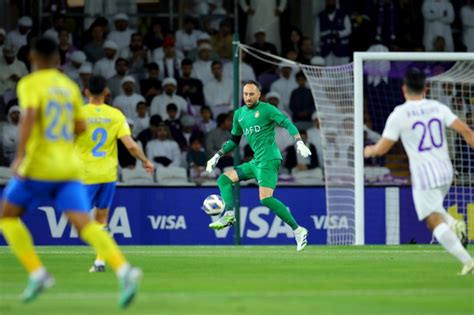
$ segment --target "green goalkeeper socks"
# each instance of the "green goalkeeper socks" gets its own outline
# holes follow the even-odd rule
[[[294,230],[299,226],[292,215],[287,206],[277,199],[273,197],[267,197],[269,198],[262,199],[261,202],[262,205],[266,206],[272,210],[280,219],[286,223]]]
[[[222,174],[223,175],[220,175],[217,181],[221,196],[223,199],[225,203],[225,210],[234,210],[233,186],[233,183],[226,175]]]

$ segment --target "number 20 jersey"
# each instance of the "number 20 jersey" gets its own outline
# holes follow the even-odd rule
[[[86,184],[95,184],[113,182],[117,180],[117,168],[118,164],[117,145],[117,140],[124,136],[131,134],[130,129],[123,114],[118,109],[104,104],[100,105],[88,104],[83,107],[83,113],[86,119],[88,127],[86,131],[77,138],[76,143],[76,151],[82,163],[82,174],[81,179]]]
[[[24,116],[26,110],[33,108],[36,112],[36,118],[33,124],[31,133],[26,144],[26,154],[18,169],[18,175],[35,180],[52,181],[66,181],[79,179],[79,161],[74,155],[74,122],[83,119],[81,111],[83,104],[80,91],[76,84],[65,75],[56,69],[46,69],[34,72],[22,78],[19,82],[17,88],[17,93],[21,110]]]
[[[448,150],[445,128],[450,127],[457,117],[447,106],[437,101],[433,100],[422,99],[417,101],[407,101],[403,104],[396,107],[387,120],[387,122],[383,133],[383,137],[397,142],[400,137],[409,159],[412,184],[413,189],[422,190],[427,190],[451,184],[453,177],[453,169]]]

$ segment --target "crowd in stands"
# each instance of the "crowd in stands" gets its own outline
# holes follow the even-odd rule
[[[126,116],[134,137],[140,142],[149,159],[160,169],[173,168],[185,168],[189,179],[199,183],[214,178],[225,168],[233,165],[232,155],[220,159],[216,173],[207,175],[204,170],[207,159],[215,153],[230,136],[233,114],[232,19],[226,18],[227,10],[219,0],[195,0],[193,9],[177,30],[171,30],[159,20],[154,20],[145,27],[136,18],[136,4],[132,2],[121,11],[111,7],[106,13],[93,5],[93,1],[85,1],[85,13],[103,15],[93,19],[88,16],[84,21],[85,31],[71,28],[67,21],[67,7],[58,0],[57,9],[51,19],[51,27],[41,33],[56,40],[60,48],[60,69],[74,81],[84,92],[92,75],[102,75],[107,79],[110,96],[108,104],[120,109]],[[474,51],[474,2],[461,6],[459,1],[437,0],[424,0],[416,12],[408,12],[412,7],[404,1],[367,0],[363,1],[325,0],[325,6],[315,19],[314,37],[306,36],[295,26],[284,32],[280,29],[280,16],[289,6],[286,0],[272,1],[240,0],[240,8],[247,18],[246,34],[241,36],[244,42],[254,48],[302,63],[323,66],[341,65],[350,62],[353,51],[382,51],[405,50],[428,51]],[[310,176],[323,180],[323,144],[313,98],[303,73],[287,63],[281,63],[278,67],[242,53],[241,80],[258,80],[262,87],[262,99],[276,106],[290,118],[301,131],[302,137],[314,154],[305,159],[295,153],[291,137],[281,128],[276,129],[276,140],[285,157],[282,172],[296,177],[303,171],[313,170]],[[8,166],[14,156],[18,133],[19,109],[15,91],[17,82],[31,70],[27,55],[31,44],[39,34],[31,16],[22,16],[18,20],[15,28],[8,30],[0,27],[0,108],[6,121],[0,123],[1,132],[0,165]],[[423,17],[424,23],[422,39],[410,31],[402,15]],[[137,168],[135,159],[119,144],[120,167],[125,171]],[[243,161],[249,161],[253,153],[244,139],[240,145]],[[366,142],[375,142],[381,130],[374,131],[366,127]],[[452,24],[456,17],[462,25],[462,36],[453,36]],[[375,86],[384,83],[384,74],[379,75],[371,82]],[[472,109],[467,109],[465,117],[472,119]],[[128,12],[133,18],[124,13],[109,14],[112,12]]]

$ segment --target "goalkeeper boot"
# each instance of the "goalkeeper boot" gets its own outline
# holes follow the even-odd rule
[[[469,241],[467,235],[467,228],[465,222],[462,220],[457,220],[453,223],[455,224],[452,224],[451,229],[456,235],[461,242],[465,249],[466,248],[467,248]]]
[[[124,275],[119,278],[121,292],[120,293],[119,304],[121,308],[127,308],[131,303],[136,295],[138,291],[138,286],[141,279],[143,275],[142,271],[139,268],[128,266],[128,269]]]
[[[307,240],[308,230],[303,227],[299,226],[294,232],[297,245],[297,252],[301,251],[305,248],[307,244]]]
[[[25,303],[32,301],[44,290],[50,288],[54,285],[55,281],[53,277],[45,270],[39,277],[30,277],[26,288],[21,296],[21,300]]]
[[[471,262],[465,265],[464,266],[460,274],[458,275],[463,275],[474,274],[474,260],[471,260]]]
[[[209,228],[216,230],[220,230],[228,226],[230,226],[234,224],[236,219],[235,218],[234,211],[226,211],[223,216],[216,221],[209,224]]]

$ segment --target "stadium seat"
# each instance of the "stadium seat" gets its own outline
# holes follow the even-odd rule
[[[0,183],[3,184],[7,182],[13,175],[13,174],[12,170],[8,167],[0,167]]]
[[[303,185],[324,185],[324,180],[323,173],[321,168],[316,168],[314,169],[301,171],[296,168],[292,168],[292,175],[295,179],[295,183]]]
[[[153,184],[154,182],[153,174],[150,174],[145,171],[146,170],[141,167],[135,167],[134,169],[130,169],[126,168],[122,169],[121,173],[122,175],[122,182],[126,184],[134,185],[149,184]]]
[[[156,171],[156,180],[159,185],[172,186],[194,186],[195,184],[188,181],[186,169],[181,167],[159,167]]]

